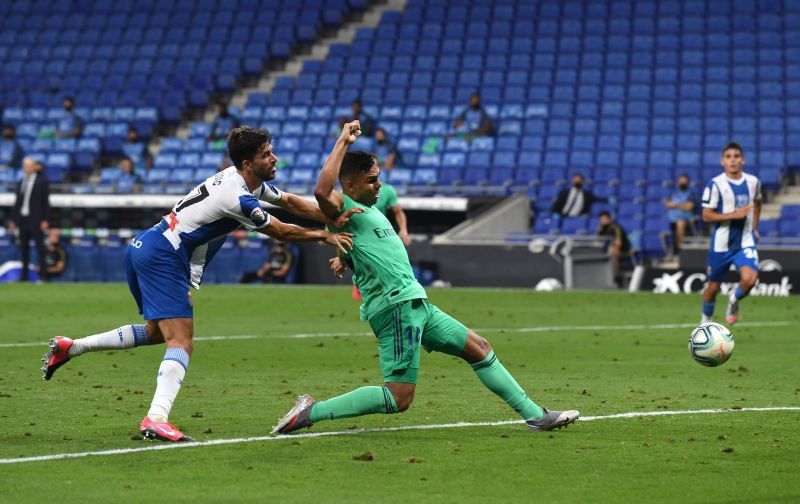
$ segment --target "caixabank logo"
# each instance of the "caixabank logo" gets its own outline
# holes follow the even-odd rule
[[[688,294],[699,292],[705,288],[707,278],[705,272],[665,271],[661,270],[659,278],[658,274],[652,278],[652,292],[658,294],[672,293],[677,294],[683,293]],[[792,294],[793,285],[789,276],[780,274],[783,270],[781,264],[771,259],[760,261],[759,266],[761,275],[758,282],[752,290],[750,295],[785,297]],[[723,294],[729,294],[739,283],[735,281],[721,283],[721,290]]]

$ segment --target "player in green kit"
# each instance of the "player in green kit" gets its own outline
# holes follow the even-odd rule
[[[392,185],[382,182],[379,194],[378,199],[374,206],[383,214],[388,218],[390,209],[394,217],[398,227],[398,234],[404,245],[409,246],[411,241],[408,231],[407,217],[401,206],[399,205],[397,191]]]
[[[393,214],[398,227],[398,235],[405,246],[411,245],[411,239],[408,233],[407,222],[407,218],[405,213],[399,204],[398,199],[397,192],[394,187],[387,183],[381,183],[381,189],[379,193],[378,199],[374,206],[377,209],[388,218],[390,209]],[[362,301],[362,297],[356,284],[354,282],[352,296],[357,301]]]
[[[342,231],[352,232],[353,248],[349,254],[330,260],[334,274],[341,275],[346,265],[354,271],[354,282],[362,293],[361,318],[368,321],[378,340],[380,364],[385,386],[367,386],[318,403],[309,395],[300,396],[293,407],[279,422],[271,433],[287,434],[321,421],[378,413],[391,414],[407,410],[413,400],[419,369],[421,347],[459,357],[469,363],[483,384],[500,397],[524,419],[531,430],[553,430],[567,425],[579,419],[579,411],[550,411],[535,404],[503,366],[486,340],[428,302],[426,292],[414,277],[405,247],[385,216],[375,206],[382,186],[379,180],[380,170],[373,155],[363,151],[347,152],[348,146],[354,142],[360,133],[358,120],[347,124],[324,165],[315,190],[315,196],[323,213],[332,218],[351,208],[363,208],[363,213],[354,214]],[[345,194],[333,190],[338,180]]]

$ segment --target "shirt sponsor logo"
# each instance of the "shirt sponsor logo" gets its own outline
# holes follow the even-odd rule
[[[373,231],[378,238],[381,239],[390,237],[397,236],[395,231],[391,228],[373,228]]]

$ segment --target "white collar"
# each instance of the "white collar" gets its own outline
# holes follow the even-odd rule
[[[742,173],[742,176],[738,179],[732,179],[725,174],[725,179],[730,183],[736,185],[740,185],[746,181],[746,178],[744,173]]]

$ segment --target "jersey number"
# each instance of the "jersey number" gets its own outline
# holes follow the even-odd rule
[[[758,261],[758,255],[756,250],[752,248],[745,248],[744,250],[744,254],[746,258]]]
[[[406,329],[406,334],[408,341],[409,347],[413,347],[414,344],[420,340],[421,332],[421,327],[407,326]]]
[[[175,211],[178,212],[187,207],[200,202],[209,196],[208,190],[204,184],[198,187],[199,192],[196,194],[191,194],[186,197],[179,202],[176,206]]]

